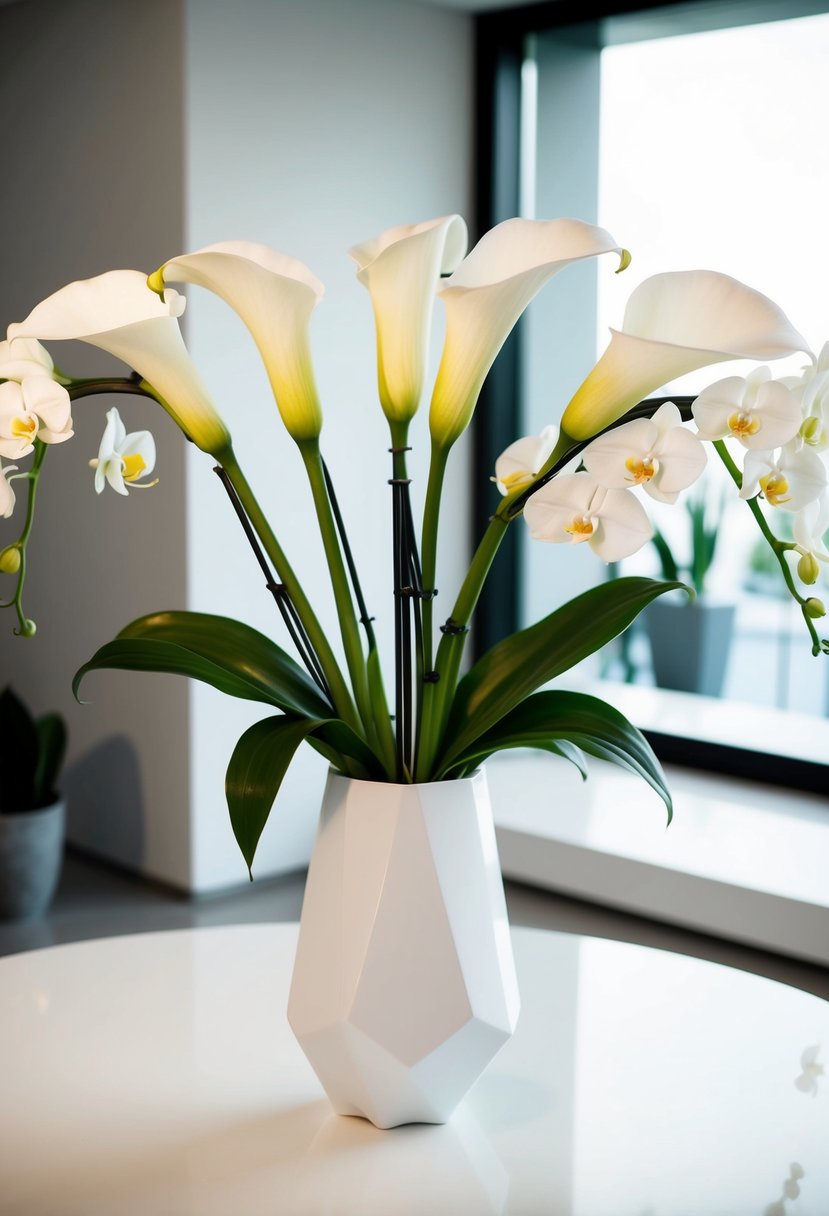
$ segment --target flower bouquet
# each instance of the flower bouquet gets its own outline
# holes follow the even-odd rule
[[[0,478],[0,513],[11,515],[18,483],[29,489],[24,529],[0,554],[0,569],[16,581],[9,605],[24,636],[35,633],[22,599],[37,485],[49,447],[71,438],[73,402],[97,394],[138,393],[165,408],[189,439],[210,456],[279,611],[292,652],[242,623],[197,612],[163,612],[132,621],[79,670],[74,687],[94,668],[177,672],[276,710],[242,734],[230,758],[225,787],[233,830],[248,866],[291,758],[304,741],[327,759],[333,769],[320,832],[349,816],[353,788],[367,788],[372,806],[360,849],[360,883],[380,893],[397,854],[415,856],[428,836],[430,872],[441,887],[450,858],[480,853],[481,874],[466,895],[502,915],[491,873],[495,837],[452,836],[446,791],[477,784],[469,821],[481,820],[479,767],[493,752],[516,747],[539,747],[584,767],[584,752],[636,771],[672,806],[661,768],[639,731],[601,699],[545,686],[624,631],[652,599],[683,584],[631,576],[606,581],[497,644],[462,674],[465,643],[487,572],[509,526],[522,515],[537,540],[587,544],[606,562],[619,562],[654,535],[640,496],[671,503],[702,474],[712,445],[771,547],[789,591],[801,607],[815,654],[829,647],[815,630],[824,606],[797,584],[813,585],[828,554],[822,537],[829,521],[826,466],[829,356],[814,360],[805,341],[771,300],[728,276],[704,270],[654,275],[636,288],[604,354],[544,435],[517,440],[500,458],[493,473],[501,494],[448,615],[435,625],[436,559],[442,489],[452,447],[470,423],[486,373],[522,312],[546,282],[573,262],[610,253],[623,271],[630,257],[606,230],[575,220],[508,220],[487,233],[468,254],[464,220],[450,216],[388,231],[350,250],[375,312],[379,401],[389,425],[393,544],[390,556],[395,634],[393,706],[341,511],[320,445],[323,420],[309,351],[309,321],[324,289],[306,265],[260,244],[229,241],[171,259],[150,275],[123,269],[69,285],[36,306],[0,347],[0,456],[15,462],[31,456],[29,469],[6,464]],[[340,627],[340,654],[322,627],[276,527],[266,518],[234,453],[231,432],[187,355],[178,324],[185,302],[169,284],[190,283],[218,294],[246,324],[263,359],[279,413],[308,475]],[[148,431],[129,435],[112,407],[94,468],[94,488],[126,493],[152,476],[156,452]],[[422,521],[414,520],[407,467],[409,427],[424,394],[431,324],[436,295],[445,309],[445,338],[429,407],[431,459]],[[692,401],[650,399],[650,394],[681,374],[729,359],[771,360],[799,352],[810,360],[798,380],[774,381],[767,369],[717,381]],[[131,370],[124,378],[79,379],[57,370],[42,343],[85,340],[120,358]],[[347,1096],[326,1079],[338,1109],[359,1110],[381,1123],[442,1116],[457,1097],[383,1110]],[[446,975],[456,973],[464,912],[444,894],[429,944],[435,957],[448,937]],[[512,1027],[518,1004],[501,935],[488,935],[505,996],[487,1024],[498,1042]],[[339,862],[327,857],[309,877],[307,901],[348,886]],[[396,950],[379,951],[386,978],[412,916],[392,900]],[[324,1000],[319,990],[292,998],[294,1026]],[[794,514],[794,541],[780,541],[771,524],[778,509]],[[354,956],[364,972],[379,935],[366,929]],[[372,851],[391,821],[397,833],[370,876]],[[410,829],[407,788],[428,792]],[[410,1047],[392,1049],[379,1030],[372,1042],[401,1059]],[[441,1031],[442,1042],[456,1032],[456,1008]],[[346,894],[329,913],[346,920]]]

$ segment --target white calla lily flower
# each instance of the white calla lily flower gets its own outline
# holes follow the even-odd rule
[[[89,461],[90,467],[95,470],[94,486],[97,493],[101,494],[107,482],[120,495],[128,495],[128,486],[134,488],[145,488],[157,484],[157,480],[150,483],[138,480],[150,475],[154,468],[156,457],[155,442],[149,430],[128,434],[117,408],[113,407],[106,413],[106,425],[97,457]]]
[[[440,276],[454,271],[467,250],[467,227],[460,215],[451,215],[416,224],[392,228],[373,239],[350,248],[349,254],[358,266],[358,279],[369,290],[375,319],[377,347],[378,385],[381,405],[389,422],[405,424],[415,415],[422,396],[435,295]]]
[[[618,561],[633,554],[653,537],[653,528],[640,502],[629,489],[609,489],[600,485],[587,471],[560,476],[548,482],[530,497],[524,508],[524,516],[533,538],[553,543],[587,543],[606,563]]]
[[[745,378],[729,377],[719,380],[702,391],[693,404],[692,411],[701,438],[711,440],[733,437],[749,449],[768,450],[782,446],[797,435],[802,421],[801,405],[795,393],[782,383],[771,379],[770,369],[762,366]]]
[[[187,436],[203,450],[217,456],[230,446],[230,437],[185,349],[177,319],[184,310],[185,300],[174,291],[165,292],[163,300],[148,288],[145,275],[134,270],[118,270],[67,285],[36,306],[24,322],[9,326],[8,336],[11,341],[21,337],[49,340],[81,340],[106,351],[128,364],[160,395],[162,403]]]
[[[562,417],[562,430],[575,440],[584,440],[599,433],[649,394],[679,376],[711,364],[736,359],[769,360],[804,351],[811,354],[806,340],[794,329],[780,308],[764,295],[729,276],[712,271],[698,270],[660,273],[643,281],[629,297],[621,330],[611,330],[611,343],[570,401]]]
[[[769,505],[797,512],[818,499],[827,488],[827,469],[820,457],[808,448],[790,445],[777,452],[748,451],[744,463],[743,480],[740,497],[747,500],[753,498],[761,491]]]
[[[530,485],[554,449],[558,436],[557,427],[547,426],[539,436],[529,436],[518,439],[501,454],[496,461],[494,479],[501,494],[506,495]]]
[[[438,292],[446,307],[446,331],[443,352],[431,399],[430,428],[433,441],[440,449],[450,447],[470,423],[482,384],[499,350],[527,305],[554,274],[573,262],[604,253],[617,253],[626,266],[627,254],[606,230],[572,219],[544,221],[511,218],[487,232]]]
[[[8,518],[12,515],[14,508],[16,499],[14,490],[9,479],[11,475],[19,466],[12,464],[4,467],[0,467],[0,517],[4,518]]]
[[[14,380],[20,382],[29,377],[36,376],[53,376],[54,364],[48,352],[38,340],[19,338],[11,342],[5,340],[0,342],[0,379]]]
[[[46,376],[28,376],[21,384],[11,379],[0,384],[0,455],[16,459],[28,454],[34,449],[34,440],[39,439],[45,443],[61,443],[72,437],[71,403],[67,390]]]
[[[310,354],[308,327],[312,311],[325,291],[322,284],[303,263],[262,244],[243,241],[228,241],[168,260],[150,277],[149,282],[154,291],[161,291],[166,282],[187,282],[206,288],[221,298],[237,313],[252,335],[264,363],[279,411],[289,433],[297,441],[313,439],[321,433],[322,417]]]
[[[609,488],[621,489],[639,486],[653,499],[667,503],[676,502],[679,493],[694,483],[704,470],[707,460],[705,450],[699,439],[682,425],[682,418],[675,404],[666,401],[650,418],[635,419],[609,431],[591,442],[581,455],[587,471],[601,484]]]

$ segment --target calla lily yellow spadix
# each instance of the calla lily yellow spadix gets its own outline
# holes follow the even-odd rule
[[[351,248],[349,254],[358,266],[358,279],[370,292],[376,325],[379,398],[384,412],[391,424],[407,424],[417,411],[423,390],[435,293],[440,276],[454,271],[467,250],[467,227],[461,216],[451,215],[416,224],[392,228],[373,239]]]
[[[470,422],[483,381],[507,336],[528,304],[552,276],[572,262],[614,251],[621,257],[620,270],[628,264],[629,256],[606,230],[572,219],[545,221],[510,219],[494,227],[478,243],[438,292],[446,307],[446,333],[443,352],[433,392],[430,411],[430,429],[434,445],[444,449],[451,446]]]
[[[90,279],[70,283],[36,306],[23,322],[9,326],[8,339],[35,338],[41,341],[80,340],[109,352],[135,369],[158,395],[163,405],[188,437],[202,450],[217,456],[230,446],[230,437],[185,349],[178,322],[186,301],[175,292],[165,292],[163,300],[148,289],[144,274],[131,270],[115,270]]]
[[[242,241],[230,241],[212,245],[193,253],[170,259],[149,277],[148,284],[154,292],[163,292],[166,282],[187,282],[206,288],[222,298],[239,316],[250,332],[262,357],[280,414],[289,433],[297,441],[317,439],[322,425],[322,417],[310,355],[308,329],[311,314],[324,291],[322,284],[303,263],[262,244]]]
[[[770,360],[805,351],[810,354],[808,344],[773,301],[739,281],[718,272],[701,270],[661,273],[643,281],[629,297],[621,330],[611,330],[611,343],[569,403],[561,419],[561,430],[577,442],[594,436],[659,387],[681,375],[711,364],[734,359]]]

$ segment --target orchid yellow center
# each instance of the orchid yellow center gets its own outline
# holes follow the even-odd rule
[[[649,481],[658,471],[658,461],[650,455],[641,459],[631,456],[625,462],[625,467],[631,475],[628,480],[638,485]]]
[[[788,493],[789,485],[784,475],[778,472],[773,472],[760,479],[760,485],[767,501],[773,506],[779,506],[789,501]]]
[[[123,476],[125,481],[129,482],[133,481],[141,475],[146,467],[146,463],[141,455],[137,454],[129,454],[122,457],[123,471]]]
[[[38,426],[36,415],[17,416],[12,420],[11,427],[11,433],[14,438],[32,438],[37,434]]]
[[[758,433],[761,428],[761,421],[749,412],[739,411],[732,414],[729,418],[728,423],[731,433],[737,438],[742,438],[746,436],[752,436]]]
[[[526,470],[516,470],[502,476],[498,479],[500,483],[508,493],[531,483],[533,479],[533,474]]]
[[[574,517],[569,525],[565,527],[565,531],[570,535],[574,544],[588,540],[592,536],[595,531],[595,521],[586,515]]]

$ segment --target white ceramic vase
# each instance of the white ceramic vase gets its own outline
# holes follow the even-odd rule
[[[306,887],[288,1013],[293,1030],[338,1114],[363,1116],[382,1129],[411,1122],[444,1123],[494,1055],[513,1033],[519,1012],[519,998],[487,783],[483,771],[465,780],[414,785],[382,784],[329,774]]]

